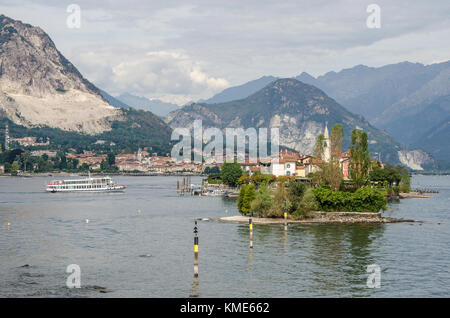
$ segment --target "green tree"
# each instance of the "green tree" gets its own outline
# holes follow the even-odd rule
[[[18,161],[14,161],[11,165],[9,169],[10,173],[15,174],[17,174],[20,168],[19,162]]]
[[[115,155],[112,153],[108,153],[107,156],[107,160],[108,166],[114,166],[115,164]]]
[[[251,204],[254,199],[256,194],[255,187],[253,184],[249,184],[251,185],[248,185],[244,195],[243,201],[242,205],[241,210],[242,213],[247,214],[251,212]]]
[[[354,129],[352,133],[351,141],[350,154],[350,162],[349,166],[351,178],[356,188],[360,188],[367,183],[370,165],[370,154],[368,146],[368,138],[366,132]]]
[[[107,170],[109,166],[108,165],[107,161],[106,160],[102,160],[100,164],[100,169],[103,170]]]
[[[27,171],[31,170],[32,167],[30,159],[30,152],[26,151],[25,151],[21,153],[20,157],[20,161],[22,164],[22,170]]]
[[[325,177],[333,190],[338,191],[342,183],[343,179],[343,175],[342,170],[340,164],[340,160],[342,152],[342,145],[344,133],[342,124],[335,124],[332,128],[330,139],[330,148],[331,156],[327,173]]]
[[[239,194],[237,202],[238,210],[241,214],[242,212],[242,208],[245,194],[247,189],[247,185],[243,184],[244,185],[241,185]]]
[[[248,185],[242,185],[240,191],[237,204],[239,212],[243,214],[247,214],[251,212],[251,204],[255,197],[255,186],[252,184]]]
[[[254,199],[251,204],[251,212],[256,215],[260,217],[264,217],[267,216],[271,208],[273,201],[272,195],[270,190],[267,184],[262,184],[259,188],[256,194]]]
[[[302,199],[303,196],[306,190],[306,188],[305,184],[301,182],[291,181],[288,184],[288,192],[287,197],[289,201],[291,204],[289,211],[291,214],[297,209],[298,205]]]
[[[316,140],[315,146],[314,149],[314,156],[318,159],[323,159],[324,155],[324,151],[327,145],[326,144],[325,138],[323,134],[319,134]]]
[[[313,182],[319,185],[328,184],[331,186],[334,191],[339,190],[343,180],[343,176],[340,164],[340,159],[342,151],[342,145],[344,133],[342,124],[337,124],[332,127],[330,139],[330,145],[327,145],[324,135],[320,134],[317,138],[314,150],[314,155],[316,158],[319,169],[313,176]],[[324,152],[326,147],[329,147],[331,156],[329,162],[324,162]]]
[[[308,188],[303,195],[303,196],[292,215],[293,215],[294,218],[307,218],[312,216],[314,211],[318,211],[318,204],[315,198],[315,196],[312,190],[312,188]]]
[[[273,204],[272,204],[271,208],[268,212],[267,216],[272,217],[282,217],[284,214],[285,210],[290,209],[290,208],[292,204],[289,200],[288,197],[288,192],[286,189],[285,183],[283,182],[278,182],[277,187],[274,192]]]
[[[230,186],[235,187],[238,183],[239,178],[241,177],[243,172],[240,165],[236,160],[232,163],[226,163],[228,162],[223,163],[220,174],[222,179],[223,183]]]

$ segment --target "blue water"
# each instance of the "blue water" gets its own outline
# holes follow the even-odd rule
[[[254,230],[254,250],[248,248],[248,226],[244,224],[225,223],[214,220],[219,217],[238,214],[235,199],[224,199],[220,197],[202,197],[178,196],[176,192],[176,177],[115,177],[118,183],[128,185],[125,193],[87,193],[53,194],[43,192],[44,186],[50,179],[45,177],[23,178],[0,177],[0,297],[309,297],[450,297],[450,176],[416,176],[412,178],[413,187],[437,189],[441,191],[428,199],[405,199],[398,203],[391,203],[384,215],[423,221],[418,223],[371,224],[349,225],[335,224],[295,225],[289,226],[287,233],[279,225],[255,225]],[[193,279],[193,224],[195,218],[209,218],[199,222],[199,281]],[[77,263],[81,269],[81,289],[66,288],[66,266]],[[377,264],[381,270],[381,288],[367,288],[367,265]],[[193,182],[200,183],[200,179],[192,178]]]

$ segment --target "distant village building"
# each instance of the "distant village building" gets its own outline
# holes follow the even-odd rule
[[[106,160],[107,156],[108,155],[102,154],[103,155],[85,154],[68,154],[67,153],[66,158],[74,159],[78,160],[78,167],[84,164],[87,164],[90,168],[95,169],[101,168],[100,167],[100,165],[103,160]]]
[[[42,150],[33,150],[35,151],[31,151],[31,156],[40,157],[45,154],[50,158],[52,158],[56,157],[57,153],[56,151]]]
[[[37,137],[25,136],[27,137],[17,138],[10,138],[11,142],[16,142],[25,147],[34,146],[46,146],[50,145],[50,139],[47,137],[45,142],[39,142],[37,141]]]
[[[299,153],[286,150],[282,150],[278,155],[278,160],[273,161],[270,166],[269,172],[276,176],[296,176],[296,169],[297,163],[301,158]]]
[[[108,142],[105,140],[104,140],[98,139],[100,140],[97,140],[92,144],[97,145],[104,145]],[[114,142],[110,141],[109,144],[111,146],[115,146],[116,144]]]

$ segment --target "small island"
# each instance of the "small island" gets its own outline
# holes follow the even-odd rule
[[[402,166],[371,160],[369,150],[367,133],[361,130],[354,129],[351,138],[351,144],[347,152],[342,153],[342,142],[344,134],[342,125],[337,124],[332,127],[330,136],[327,129],[317,137],[313,156],[306,156],[309,173],[304,179],[294,175],[283,175],[263,174],[257,171],[251,174],[243,171],[239,163],[225,163],[222,167],[220,174],[221,179],[225,184],[239,187],[237,206],[241,216],[220,217],[219,221],[234,222],[248,222],[251,216],[254,224],[305,223],[382,223],[415,222],[411,220],[382,217],[381,211],[386,210],[388,201],[411,197],[418,198],[425,198],[430,196],[419,193],[410,193],[410,171]],[[297,160],[300,167],[304,162],[305,157],[296,158],[296,154],[285,150],[279,153],[279,164],[285,164]]]

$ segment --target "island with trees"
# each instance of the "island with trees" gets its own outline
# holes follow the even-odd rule
[[[282,223],[285,211],[290,222],[387,222],[410,221],[381,217],[381,211],[386,211],[388,200],[399,199],[400,192],[406,193],[410,191],[410,174],[409,170],[399,165],[383,164],[370,159],[367,134],[361,130],[353,130],[349,150],[349,180],[344,180],[341,163],[343,131],[342,125],[336,124],[332,129],[328,139],[322,135],[318,135],[314,150],[314,164],[317,168],[314,173],[310,173],[306,179],[299,179],[294,176],[277,176],[267,174],[255,173],[250,176],[245,174],[237,163],[227,163],[222,170],[220,175],[224,183],[231,185],[238,185],[240,189],[237,206],[242,217],[229,217],[220,219],[227,221],[238,221],[247,222],[249,216],[253,216],[256,223]]]

